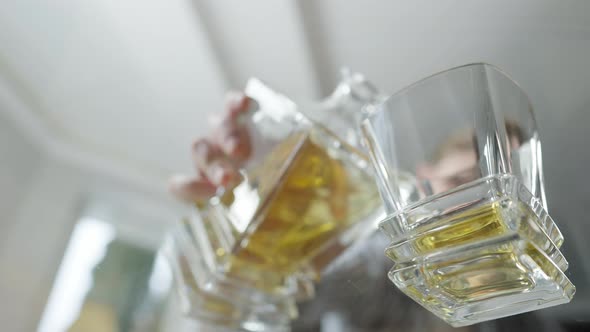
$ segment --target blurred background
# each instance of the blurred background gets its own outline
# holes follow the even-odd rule
[[[85,0],[73,1],[7,0],[0,3],[0,322],[2,331],[179,331],[177,310],[169,299],[171,278],[156,251],[167,228],[180,216],[180,206],[166,192],[166,179],[173,173],[192,171],[189,150],[192,139],[207,132],[207,116],[221,110],[225,90],[242,88],[247,78],[257,76],[297,100],[313,100],[329,94],[338,80],[342,65],[362,73],[384,92],[392,93],[425,76],[461,64],[484,61],[502,67],[528,92],[536,112],[542,140],[549,210],[565,235],[564,253],[570,262],[569,276],[578,288],[573,303],[545,310],[539,313],[573,331],[587,328],[590,315],[590,240],[590,227],[586,212],[589,205],[590,125],[590,2],[584,1],[325,1]]]

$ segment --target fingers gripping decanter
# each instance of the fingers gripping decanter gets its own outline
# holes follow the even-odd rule
[[[330,262],[354,242],[367,236],[375,230],[379,216],[383,216],[381,201],[371,172],[368,158],[359,149],[360,138],[353,124],[359,122],[362,106],[376,98],[376,91],[359,75],[347,74],[334,93],[324,101],[309,105],[299,105],[272,90],[256,79],[250,79],[244,92],[257,103],[257,109],[244,115],[239,121],[247,128],[253,151],[247,162],[239,166],[241,178],[229,187],[221,189],[218,194],[183,222],[183,226],[175,231],[164,248],[172,263],[186,311],[198,320],[208,320],[231,329],[276,331],[280,327],[288,330],[288,320],[297,316],[294,300],[313,296],[313,281]]]
[[[540,143],[530,101],[520,87],[501,70],[486,64],[473,64],[455,68],[429,77],[391,96],[381,103],[369,106],[362,124],[363,135],[377,175],[377,181],[388,216],[380,225],[382,231],[390,236],[392,242],[385,252],[395,263],[389,274],[390,279],[407,295],[453,326],[462,326],[569,302],[576,289],[564,274],[569,265],[559,249],[563,242],[563,236],[549,215],[544,192]]]

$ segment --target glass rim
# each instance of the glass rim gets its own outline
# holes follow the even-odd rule
[[[496,65],[485,62],[473,62],[461,65],[439,71],[425,77],[407,85],[382,99],[378,102],[374,104],[364,105],[363,110],[364,115],[361,122],[364,123],[378,113],[382,112],[381,107],[386,104],[391,100],[404,94],[427,81],[429,81],[435,78],[446,74],[449,72],[469,67],[480,67],[493,69],[507,78],[520,89],[525,97],[529,106],[529,109],[532,109],[532,104],[528,95],[519,83],[509,74],[498,66]],[[536,123],[535,115],[530,112],[530,113]]]

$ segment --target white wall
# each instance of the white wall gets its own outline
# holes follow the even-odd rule
[[[6,329],[17,331],[12,324],[15,314],[22,310],[20,301],[23,295],[22,290],[30,287],[29,280],[29,274],[25,271],[21,271],[17,265],[6,264],[7,260],[12,258],[21,257],[20,253],[27,252],[31,242],[20,239],[9,239],[19,226],[20,213],[25,209],[24,202],[27,198],[38,174],[43,157],[39,148],[32,144],[4,117],[0,117],[0,269],[1,273],[0,280],[0,321],[7,323]],[[19,240],[19,244],[14,247],[14,240]]]
[[[144,246],[156,247],[167,226],[177,216],[176,207],[163,190],[159,193],[149,193],[126,182],[84,169],[74,164],[64,162],[42,153],[34,146],[28,143],[5,118],[0,123],[0,319],[3,331],[34,331],[42,313],[73,226],[82,213],[90,213],[113,222],[122,236]]]
[[[0,270],[4,272],[0,281],[0,319],[7,331],[33,331],[39,318],[55,272],[68,239],[75,217],[72,206],[77,194],[74,183],[60,173],[65,171],[45,160],[40,165],[27,191],[21,200],[19,208],[15,211],[13,224],[9,231],[2,234],[3,245],[0,254]]]
[[[0,234],[5,234],[13,223],[14,219],[14,214],[20,201],[26,192],[27,189],[42,157],[41,157],[39,149],[32,144],[6,119],[0,115]],[[0,240],[0,249],[3,243]]]

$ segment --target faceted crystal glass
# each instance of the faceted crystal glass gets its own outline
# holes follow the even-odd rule
[[[465,325],[567,302],[572,298],[575,288],[563,274],[569,265],[558,248],[563,244],[563,236],[547,212],[541,158],[541,149],[532,108],[527,96],[513,80],[496,67],[486,64],[473,64],[455,68],[426,78],[377,104],[367,106],[362,128],[364,140],[377,176],[377,182],[388,216],[379,226],[393,240],[385,252],[396,264],[390,273],[390,279],[406,294],[454,326]]]

